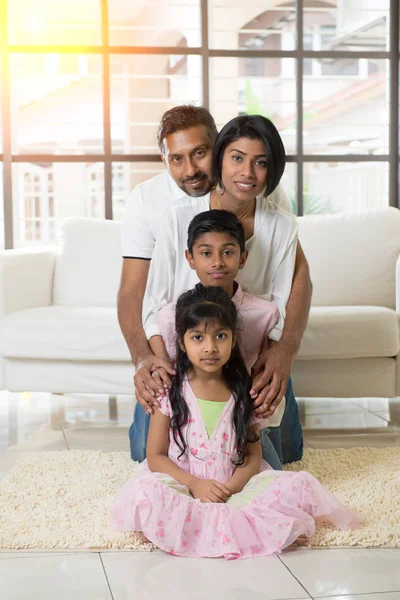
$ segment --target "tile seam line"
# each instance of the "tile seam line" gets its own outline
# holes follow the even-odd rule
[[[111,587],[106,570],[102,557],[101,552],[98,552],[98,554],[101,564],[103,571],[107,584],[111,599],[112,600],[114,600],[114,596]]]
[[[313,600],[313,598],[310,593],[306,588],[294,574],[288,566],[282,559],[280,555],[277,555],[277,557],[283,565],[285,568],[293,577],[305,592],[311,600]]]

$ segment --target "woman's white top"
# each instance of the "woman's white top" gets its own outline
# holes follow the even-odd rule
[[[283,330],[286,306],[291,290],[296,256],[298,227],[295,216],[275,206],[265,198],[257,197],[253,236],[247,240],[248,259],[243,269],[238,272],[237,280],[243,289],[275,303],[279,311],[279,320],[269,336],[271,340],[279,341]],[[160,335],[157,319],[157,314],[162,305],[175,301],[182,293],[193,287],[199,281],[195,271],[190,268],[185,257],[187,246],[187,232],[190,222],[197,214],[210,209],[210,194],[199,198],[187,198],[171,206],[163,216],[163,221],[159,229],[152,257],[143,307],[143,324],[148,339],[155,335]]]

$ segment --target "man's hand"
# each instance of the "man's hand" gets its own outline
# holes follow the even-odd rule
[[[171,387],[171,376],[176,374],[170,362],[151,354],[147,354],[144,358],[138,360],[136,366],[137,370],[134,378],[135,392],[137,400],[148,414],[153,414],[153,406],[158,404],[157,398],[165,392],[165,390]]]
[[[201,479],[196,478],[190,486],[190,492],[194,498],[196,498],[205,503],[223,503],[227,501],[231,495],[231,493],[227,487],[215,480]]]
[[[254,401],[254,406],[256,410],[256,415],[265,418],[273,415],[284,395],[295,355],[288,347],[278,342],[271,342],[271,346],[267,350],[262,350],[252,370],[253,380],[252,388],[250,394]]]

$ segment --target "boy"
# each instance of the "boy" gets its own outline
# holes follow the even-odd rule
[[[231,298],[237,309],[239,321],[238,344],[247,368],[250,372],[262,347],[266,345],[266,339],[272,331],[278,332],[282,327],[276,327],[280,319],[279,311],[273,303],[243,291],[235,280],[239,270],[244,266],[247,256],[243,226],[232,212],[221,210],[209,210],[196,215],[189,225],[186,258],[191,269],[195,270],[202,285],[222,287]],[[175,304],[169,304],[162,307],[162,335],[152,336],[149,341],[150,346],[155,355],[170,360],[175,357]],[[276,412],[269,420],[269,426],[274,425],[273,438],[276,445],[275,449],[268,436],[270,430],[265,427],[260,431],[263,450],[263,458],[275,469],[282,469],[279,426],[284,410],[284,400],[278,407]],[[152,374],[157,380],[157,372]]]

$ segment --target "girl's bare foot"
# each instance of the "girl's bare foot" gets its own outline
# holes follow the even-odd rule
[[[301,534],[294,543],[293,545],[298,546],[304,546],[308,545],[308,536],[307,538],[306,534]]]
[[[140,541],[144,543],[150,543],[150,542],[147,537],[142,533],[144,532],[138,532],[137,534]]]

